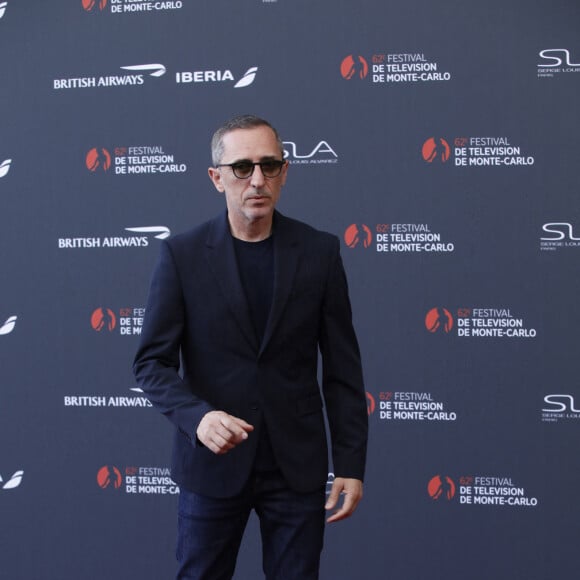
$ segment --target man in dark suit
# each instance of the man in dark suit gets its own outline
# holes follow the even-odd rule
[[[239,546],[250,511],[254,508],[260,520],[263,545],[263,567],[268,580],[316,580],[323,541],[325,509],[329,511],[328,523],[350,517],[362,497],[367,435],[367,412],[358,345],[352,324],[346,280],[336,237],[281,215],[275,208],[288,172],[281,140],[269,122],[253,116],[236,117],[217,130],[212,141],[213,166],[207,172],[216,189],[225,194],[226,211],[217,218],[164,242],[151,286],[139,350],[133,365],[138,382],[153,403],[175,426],[171,477],[180,485],[178,542],[179,578],[214,580],[232,578]],[[328,458],[323,402],[328,422],[335,480],[325,505]],[[317,382],[318,351],[322,359],[322,389]]]

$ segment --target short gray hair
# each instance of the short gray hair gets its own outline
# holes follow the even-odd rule
[[[212,138],[211,145],[212,161],[215,167],[221,162],[224,151],[223,137],[230,132],[239,129],[249,129],[264,126],[268,127],[273,131],[279,147],[282,158],[284,157],[284,148],[283,143],[276,129],[267,121],[259,117],[252,115],[240,115],[231,119],[226,122],[216,130]]]

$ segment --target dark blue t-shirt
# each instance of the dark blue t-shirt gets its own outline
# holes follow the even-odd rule
[[[272,302],[273,288],[273,249],[272,236],[259,242],[248,242],[234,238],[234,242],[239,271],[257,336],[260,342],[263,337]]]
[[[259,242],[248,242],[234,238],[234,244],[241,281],[245,292],[256,334],[260,343],[263,338],[272,303],[274,274],[272,236]],[[277,468],[266,425],[262,422],[259,437],[258,448],[254,468],[260,471],[272,470]]]

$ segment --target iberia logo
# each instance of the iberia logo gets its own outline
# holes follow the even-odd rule
[[[355,76],[363,80],[367,76],[369,68],[366,59],[359,55],[354,57],[352,54],[344,58],[341,64],[340,69],[342,77],[347,80],[351,80]]]
[[[16,324],[17,318],[17,316],[10,316],[0,327],[0,335],[5,335],[11,333],[14,329]]]
[[[435,333],[441,330],[448,334],[452,330],[454,323],[453,317],[447,309],[443,308],[432,308],[427,314],[425,318],[425,325],[428,331],[432,333]]]
[[[116,326],[116,317],[113,311],[108,308],[100,307],[93,311],[91,318],[91,325],[94,330],[98,332],[104,329],[108,330],[110,333]]]
[[[426,162],[431,163],[436,160],[444,163],[449,159],[451,150],[449,145],[446,139],[431,137],[425,141],[422,147],[422,154],[423,158]]]
[[[10,169],[10,168],[12,161],[11,159],[7,159],[0,163],[0,178],[1,178],[7,175]]]
[[[369,416],[375,411],[376,407],[376,403],[374,397],[368,392],[366,392],[367,404],[367,412]]]
[[[24,471],[22,470],[18,470],[4,483],[1,474],[0,477],[0,481],[1,489],[5,490],[14,489],[20,486],[23,477]]]
[[[111,487],[115,489],[120,489],[122,482],[122,477],[120,472],[118,468],[114,466],[104,466],[99,469],[97,476],[97,482],[99,486],[103,489]]]
[[[364,248],[368,248],[372,241],[372,233],[366,224],[351,224],[346,230],[344,234],[344,241],[349,248],[354,248],[361,243]]]
[[[110,154],[107,149],[103,148],[93,148],[87,153],[85,161],[87,169],[92,172],[96,172],[99,168],[106,172],[110,168],[111,164],[111,158]]]
[[[434,500],[439,500],[442,496],[448,500],[451,500],[454,496],[456,492],[456,488],[455,484],[451,478],[447,476],[436,475],[428,482],[428,492],[430,497]]]
[[[94,12],[98,7],[98,10],[103,11],[107,4],[107,0],[82,0],[82,4],[85,11],[90,12]]]

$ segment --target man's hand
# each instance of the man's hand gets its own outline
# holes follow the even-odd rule
[[[355,510],[363,495],[363,482],[357,479],[336,477],[333,482],[330,494],[325,505],[325,510],[333,510],[337,505],[341,494],[343,494],[344,498],[342,503],[327,520],[327,523],[335,522],[349,517]]]
[[[209,449],[216,454],[224,454],[248,438],[248,434],[254,430],[254,427],[243,420],[237,417],[228,414],[222,411],[212,411],[204,415],[197,428],[196,434],[199,441]]]

